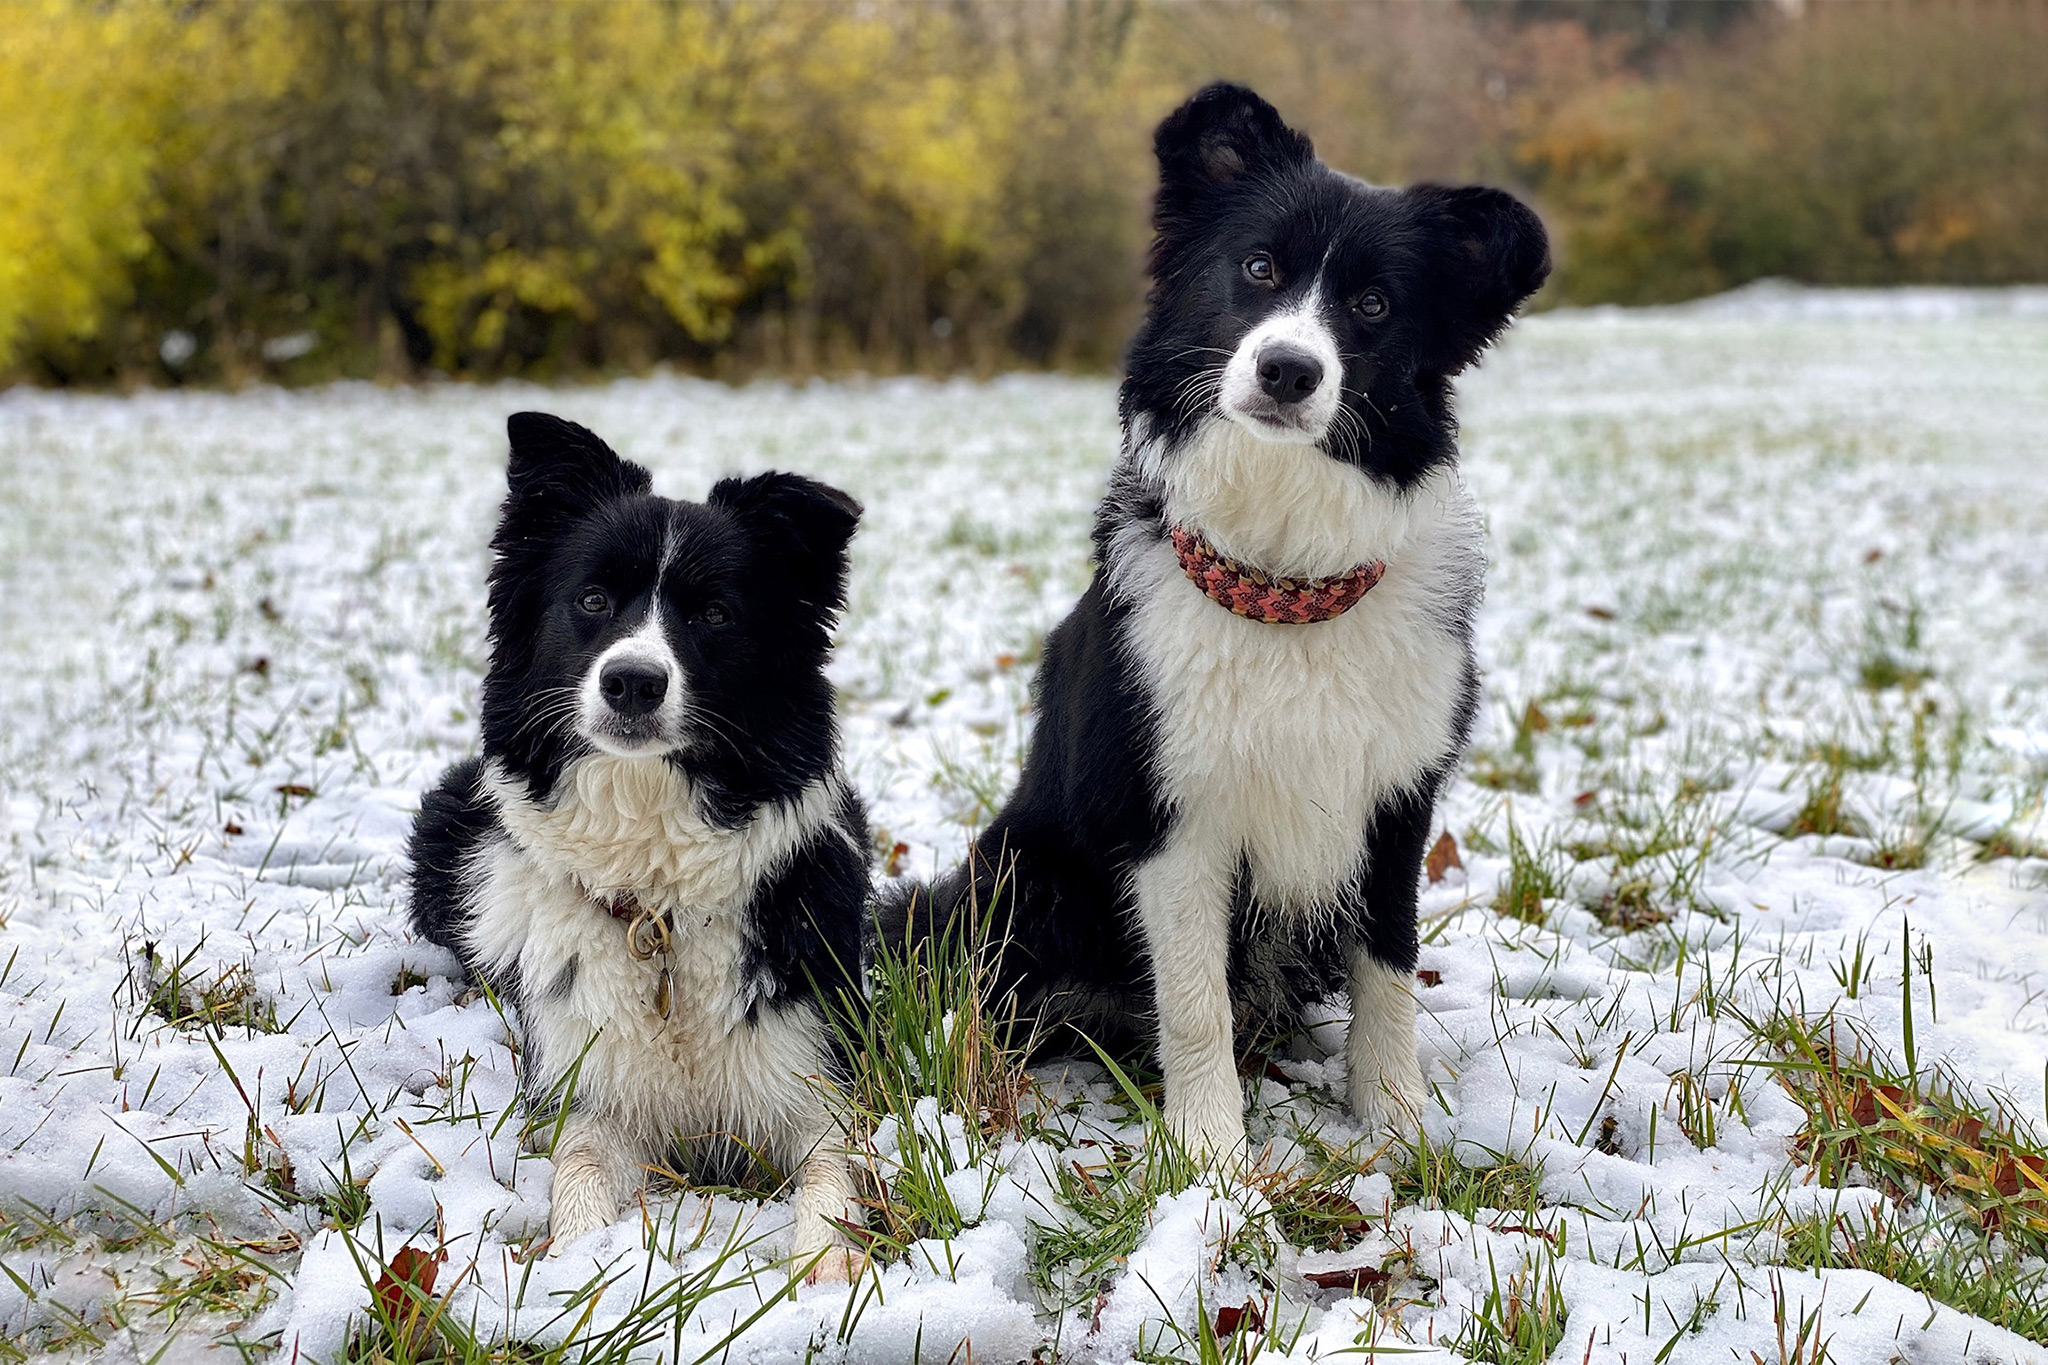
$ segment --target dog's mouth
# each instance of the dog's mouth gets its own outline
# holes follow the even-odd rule
[[[1258,439],[1279,443],[1318,442],[1326,434],[1327,422],[1311,422],[1297,405],[1283,406],[1270,399],[1260,399],[1222,406],[1221,415],[1238,424]]]
[[[604,753],[621,758],[650,758],[663,757],[681,747],[679,738],[668,732],[668,727],[654,719],[628,719],[607,717],[601,723],[579,727],[585,739]]]

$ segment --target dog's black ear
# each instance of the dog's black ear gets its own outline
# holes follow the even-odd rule
[[[723,479],[711,489],[708,504],[728,511],[769,555],[778,570],[787,574],[800,600],[830,611],[843,607],[849,545],[863,510],[859,502],[841,490],[803,476],[780,472],[769,472],[749,477]]]
[[[1313,161],[1315,152],[1309,138],[1287,126],[1275,108],[1246,87],[1219,82],[1199,90],[1160,124],[1153,139],[1161,177],[1158,209],[1161,228],[1169,226],[1175,215],[1197,205],[1218,190]]]
[[[1493,188],[1419,185],[1408,191],[1417,203],[1432,244],[1430,265],[1447,286],[1442,330],[1445,349],[1437,368],[1452,374],[1473,362],[1504,328],[1518,306],[1541,286],[1552,268],[1548,239],[1543,223],[1533,211],[1510,194]]]
[[[507,518],[516,513],[554,523],[581,518],[605,503],[623,496],[649,492],[652,478],[643,467],[622,459],[591,431],[579,425],[543,412],[520,412],[507,419],[509,445]]]

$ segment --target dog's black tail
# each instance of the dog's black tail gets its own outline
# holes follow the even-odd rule
[[[989,972],[991,984],[1003,992],[1013,990],[1034,974],[1034,945],[1018,941],[1020,907],[1016,857],[1005,850],[994,854],[985,849],[986,833],[960,864],[932,881],[905,878],[883,888],[875,900],[876,953],[908,961],[914,954],[930,961],[977,961]]]
[[[875,900],[873,916],[878,946],[901,952],[927,934],[933,911],[933,883],[907,877],[885,884],[880,890]]]
[[[967,861],[933,881],[906,877],[884,886],[875,901],[874,918],[879,949],[906,955],[918,944],[942,937],[964,927],[963,911],[985,907],[985,898],[976,892],[982,879],[975,873],[982,860],[978,849],[970,849]]]

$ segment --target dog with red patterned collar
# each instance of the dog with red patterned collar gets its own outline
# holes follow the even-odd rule
[[[1466,743],[1478,692],[1472,637],[1485,560],[1480,518],[1457,472],[1451,377],[1477,360],[1550,268],[1546,235],[1534,213],[1498,189],[1373,186],[1331,170],[1264,99],[1220,84],[1201,91],[1162,123],[1148,313],[1132,346],[1120,400],[1126,442],[1096,522],[1097,576],[1070,615],[1047,639],[1036,684],[1035,724],[1019,786],[955,874],[885,900],[884,934],[923,934],[973,908],[1004,934],[1003,982],[1043,1017],[1112,1043],[1156,1044],[1165,1075],[1165,1119],[1196,1150],[1229,1158],[1246,1139],[1236,1057],[1245,1042],[1294,1030],[1310,1004],[1349,993],[1348,1097],[1367,1129],[1413,1130],[1425,1095],[1414,1035],[1418,884],[1437,796]]]

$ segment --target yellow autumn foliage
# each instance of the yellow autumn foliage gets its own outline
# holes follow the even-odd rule
[[[6,157],[0,172],[0,362],[36,338],[61,343],[94,337],[130,295],[130,268],[150,250],[148,223],[156,208],[155,174],[164,104],[171,94],[166,65],[149,58],[170,36],[162,10],[124,7],[97,13],[55,0],[35,0],[17,7],[0,29],[0,145]]]
[[[1836,282],[2048,279],[2048,6],[1917,3],[1703,6],[1383,3],[1379,0],[952,0],[776,0],[436,3],[431,0],[13,0],[0,27],[0,376],[55,382],[306,381],[344,375],[572,373],[673,361],[718,373],[1111,364],[1140,302],[1151,127],[1189,88],[1218,76],[1256,84],[1341,167],[1382,180],[1483,179],[1530,194],[1551,224],[1561,264],[1545,300],[1634,301],[1690,296],[1767,274]]]

